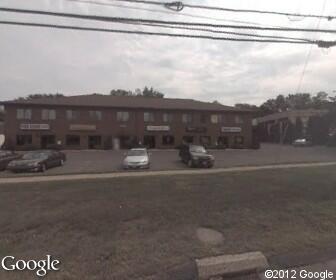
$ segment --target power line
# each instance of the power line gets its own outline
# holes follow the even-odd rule
[[[174,2],[160,2],[145,0],[109,0],[112,1],[127,2],[154,5],[164,6],[164,7],[178,11],[184,10],[182,9],[186,8],[190,8],[201,9],[221,11],[225,12],[244,13],[270,14],[274,15],[287,16],[301,17],[308,18],[319,18],[323,19],[332,20],[336,18],[336,16],[327,16],[312,14],[304,14],[284,12],[268,11],[264,10],[244,9],[238,9],[218,7],[201,5],[188,4],[184,4],[184,3],[180,1]]]
[[[294,40],[298,41],[311,42],[311,40],[310,39],[302,38],[288,37],[284,36],[266,35],[253,34],[249,33],[234,32],[218,30],[199,28],[191,28],[187,27],[173,26],[158,24],[135,23],[129,23],[125,22],[125,24],[138,25],[142,26],[157,27],[164,28],[177,29],[195,31],[207,32],[219,34],[223,34],[240,36],[253,37],[262,38],[275,39]]]
[[[280,28],[240,25],[216,24],[195,22],[175,21],[158,20],[148,19],[135,18],[119,17],[113,17],[92,15],[88,15],[68,13],[60,13],[45,11],[36,10],[18,9],[0,7],[0,11],[7,12],[28,14],[43,15],[53,16],[60,17],[81,19],[98,21],[109,22],[116,22],[121,23],[128,22],[158,24],[178,25],[185,26],[197,26],[219,28],[247,29],[251,30],[274,31],[298,32],[323,33],[328,33],[335,34],[336,30],[328,29],[320,29],[320,30],[304,28],[278,27]]]
[[[162,10],[160,10],[145,8],[115,4],[96,1],[78,0],[68,0],[66,1],[81,3],[99,5],[104,6],[108,6],[120,8],[137,10],[155,12],[153,13],[158,13],[174,15],[179,15],[187,17],[204,19],[218,21],[226,22],[230,22],[244,24],[250,24],[260,26],[264,26],[263,24],[255,22],[247,21],[236,20],[230,19],[216,18],[208,16],[198,15],[181,12],[177,14],[175,13],[177,12],[173,12]],[[280,26],[267,25],[270,27],[278,27]]]
[[[48,24],[40,23],[27,22],[7,21],[0,21],[0,24],[7,25],[21,26],[38,27],[50,28],[61,29],[74,30],[85,31],[108,32],[113,33],[134,34],[141,35],[162,36],[169,37],[190,38],[205,39],[221,41],[249,42],[272,43],[277,43],[300,44],[315,44],[319,45],[322,43],[319,41],[300,41],[286,40],[264,39],[256,39],[238,38],[218,37],[206,35],[181,34],[171,33],[156,32],[142,31],[137,31],[114,29],[98,28],[63,25]],[[336,45],[336,42],[333,42],[333,45]]]
[[[305,59],[305,60],[303,68],[299,81],[296,92],[297,94],[301,90],[301,86],[303,81],[303,79],[305,75],[308,64],[309,61],[311,56],[312,50],[312,46],[310,46],[309,50]],[[324,13],[326,5],[327,0],[324,0],[322,8],[322,14]],[[318,30],[320,26],[321,20],[321,18],[319,18],[316,26],[316,30]]]

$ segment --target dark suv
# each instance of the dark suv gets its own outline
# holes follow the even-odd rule
[[[189,167],[205,167],[209,168],[213,167],[214,163],[214,156],[210,155],[203,146],[193,145],[182,145],[180,148],[179,155],[182,161],[182,162],[186,163]]]

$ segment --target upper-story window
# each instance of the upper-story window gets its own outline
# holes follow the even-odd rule
[[[238,124],[242,124],[244,122],[242,116],[238,115],[237,114],[234,118],[235,123]]]
[[[127,122],[129,119],[129,112],[123,111],[121,112],[117,112],[117,121],[122,122]]]
[[[100,111],[89,111],[89,115],[91,119],[96,120],[100,120],[98,121],[102,120],[102,112]]]
[[[66,111],[67,119],[70,120],[76,120],[80,118],[80,112],[78,111],[72,110],[68,110]]]
[[[56,110],[52,109],[42,109],[42,111],[41,116],[42,120],[55,120],[56,118]]]
[[[144,112],[144,122],[154,122],[154,113],[150,112]]]
[[[212,114],[211,117],[211,123],[216,124],[221,123],[222,121],[222,115],[216,114]]]
[[[21,119],[30,120],[32,116],[32,110],[30,109],[17,109],[17,119]]]
[[[173,114],[169,113],[163,113],[163,122],[168,123],[169,123],[173,121]]]
[[[203,113],[201,114],[200,115],[200,123],[204,123],[202,124],[207,123],[207,115]]]
[[[182,122],[185,123],[191,123],[192,121],[192,114],[190,114],[184,113],[186,114],[182,114]]]

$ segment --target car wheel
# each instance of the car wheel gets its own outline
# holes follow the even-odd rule
[[[194,166],[193,162],[190,158],[187,163],[188,167],[192,167],[190,168],[194,167]]]
[[[46,170],[47,169],[45,164],[41,164],[40,169],[41,172],[45,172]]]

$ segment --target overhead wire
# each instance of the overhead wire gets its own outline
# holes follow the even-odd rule
[[[244,29],[268,31],[275,31],[298,32],[325,33],[336,34],[336,30],[330,29],[321,29],[317,30],[312,28],[303,28],[281,27],[267,27],[244,25],[215,24],[211,23],[191,22],[180,21],[176,21],[158,20],[137,18],[117,17],[105,16],[89,15],[69,13],[61,13],[46,11],[37,10],[21,9],[10,8],[0,7],[0,11],[5,12],[40,15],[44,15],[60,17],[82,19],[98,21],[109,22],[116,22],[120,23],[127,22],[135,22],[161,24],[175,25],[188,26],[199,26],[206,27],[223,28]]]
[[[226,12],[243,13],[267,14],[283,16],[289,16],[309,18],[319,18],[323,19],[332,20],[336,18],[336,16],[328,16],[313,14],[304,14],[285,12],[269,11],[265,10],[247,9],[239,9],[219,7],[202,5],[188,4],[180,1],[166,2],[161,2],[146,0],[108,0],[111,1],[126,2],[133,3],[162,6],[167,8],[168,7],[172,8],[174,6],[179,8],[178,11],[180,11],[186,8],[202,9],[209,10],[213,10]]]
[[[302,83],[304,78],[309,61],[311,56],[312,50],[312,46],[310,46],[306,57],[305,60],[302,72],[300,76],[299,82],[296,91],[296,93],[299,93],[301,90]],[[328,0],[324,0],[322,8],[322,14],[324,13],[327,1]],[[318,30],[320,26],[321,22],[321,18],[319,18],[316,25],[316,30]]]
[[[253,37],[264,38],[275,39],[294,40],[301,41],[310,42],[310,40],[305,38],[299,38],[282,36],[270,35],[264,35],[254,34],[248,33],[234,32],[219,30],[208,29],[200,28],[185,27],[177,26],[173,26],[158,24],[135,23],[129,23],[125,22],[125,24],[139,25],[142,26],[156,27],[174,29],[186,30],[195,31],[207,32],[219,34],[223,34],[240,36]]]
[[[260,26],[265,26],[264,24],[259,23],[255,22],[238,20],[213,17],[201,15],[192,14],[181,12],[177,14],[176,12],[161,10],[146,8],[140,7],[128,6],[117,4],[102,2],[97,1],[79,0],[68,0],[66,1],[77,3],[90,4],[103,6],[114,7],[125,9],[130,9],[134,10],[147,11],[155,13],[159,13],[173,15],[178,15],[186,17],[203,19],[217,21],[226,22],[230,22],[244,24],[250,24]],[[279,27],[281,26],[268,25],[266,26],[272,27]]]
[[[0,24],[6,25],[21,26],[39,27],[61,29],[75,30],[86,31],[92,31],[105,32],[118,33],[131,34],[144,35],[161,36],[170,37],[191,38],[204,39],[224,41],[249,42],[274,43],[302,44],[321,44],[317,41],[304,41],[282,40],[270,39],[238,38],[222,37],[218,37],[207,35],[184,34],[170,33],[157,32],[128,30],[114,29],[101,28],[87,27],[74,26],[39,23],[29,22],[5,21],[0,21]]]

